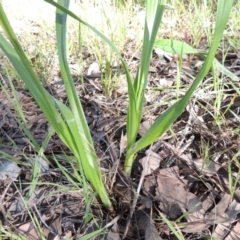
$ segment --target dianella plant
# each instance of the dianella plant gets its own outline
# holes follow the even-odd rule
[[[136,140],[141,120],[144,103],[144,94],[148,79],[148,74],[152,51],[167,1],[165,0],[146,0],[146,10],[143,40],[142,53],[141,59],[136,77],[133,79],[126,63],[115,45],[99,31],[80,18],[72,12],[68,10],[69,4],[69,0],[58,0],[57,2],[50,0],[44,0],[56,7],[56,31],[59,61],[61,73],[65,86],[69,103],[68,107],[53,97],[45,90],[36,74],[35,74],[10,25],[1,5],[0,6],[0,22],[1,26],[4,31],[4,35],[0,33],[0,47],[9,59],[31,93],[37,103],[42,110],[52,127],[60,138],[72,152],[76,158],[78,162],[79,171],[83,173],[91,184],[93,188],[98,194],[102,202],[108,209],[112,210],[112,205],[103,182],[99,165],[99,161],[96,155],[89,128],[68,66],[66,50],[66,20],[67,16],[71,17],[83,24],[98,35],[102,40],[106,42],[119,57],[125,70],[128,87],[128,94],[129,100],[126,125],[128,142],[127,146],[126,157],[124,164],[124,171],[130,175],[134,160],[138,151],[146,147],[158,139],[168,129],[184,110],[194,91],[209,71],[212,66],[213,60],[224,31],[230,12],[234,0],[219,0],[217,10],[215,28],[212,39],[212,43],[202,68],[196,78],[183,98],[177,101],[160,116],[156,120],[146,133],[138,140]]]

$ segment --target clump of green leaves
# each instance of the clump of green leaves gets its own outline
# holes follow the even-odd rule
[[[155,141],[165,132],[184,110],[195,89],[206,75],[212,66],[213,61],[231,10],[233,0],[219,0],[218,5],[215,29],[210,50],[205,57],[204,65],[184,97],[174,104],[162,114],[142,137],[136,142],[144,104],[144,92],[147,85],[148,77],[148,73],[152,51],[164,11],[167,0],[146,0],[146,12],[142,51],[142,55],[136,78],[132,79],[130,72],[126,63],[115,45],[99,31],[68,10],[69,0],[58,0],[58,3],[51,0],[44,0],[57,8],[56,15],[56,29],[59,61],[62,76],[65,86],[70,106],[68,107],[53,97],[44,89],[32,68],[15,35],[0,4],[0,23],[10,43],[0,33],[0,46],[6,55],[10,60],[20,76],[23,80],[55,131],[61,139],[72,152],[78,161],[79,171],[84,174],[98,194],[102,202],[107,208],[111,209],[112,205],[103,182],[99,166],[99,162],[95,152],[93,143],[83,110],[67,63],[66,44],[66,17],[70,16],[86,26],[96,33],[102,40],[106,42],[119,57],[125,70],[128,89],[129,103],[127,117],[127,135],[128,141],[126,157],[124,165],[124,169],[129,175],[135,158],[138,151],[146,147]],[[168,39],[167,44],[172,42]]]

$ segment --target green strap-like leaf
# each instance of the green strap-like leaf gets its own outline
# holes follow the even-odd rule
[[[58,102],[58,106],[63,114],[68,123],[69,128],[72,134],[76,147],[75,153],[80,167],[82,167],[85,175],[99,195],[103,203],[106,207],[111,208],[111,203],[102,180],[99,163],[95,152],[93,143],[88,125],[74,84],[70,71],[67,60],[66,47],[66,22],[67,14],[57,8],[56,15],[56,27],[57,39],[58,53],[62,77],[64,82],[67,94],[72,112],[64,105]],[[68,8],[69,4],[69,0],[58,0],[59,4],[67,8]],[[75,121],[68,121],[68,116],[72,113],[74,118]]]
[[[203,66],[201,70],[185,95],[185,96],[164,112],[155,122],[145,134],[145,135],[134,144],[130,148],[127,153],[127,155],[125,163],[124,168],[127,173],[130,173],[133,160],[134,160],[134,155],[140,150],[144,148],[152,143],[158,139],[161,135],[167,131],[167,130],[180,115],[184,110],[187,105],[189,100],[197,87],[203,79],[207,74],[211,67],[218,47],[231,10],[233,2],[233,0],[219,0],[218,5],[215,30],[211,47]]]
[[[135,143],[139,127],[140,122],[142,117],[142,113],[144,100],[144,92],[147,85],[150,62],[152,54],[152,51],[155,39],[158,32],[159,27],[163,14],[166,2],[165,0],[146,0],[146,12],[144,32],[143,42],[142,53],[140,64],[133,86],[133,91],[128,91],[129,99],[127,129],[128,149]]]

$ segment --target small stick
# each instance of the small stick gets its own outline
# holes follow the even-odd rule
[[[52,227],[48,226],[41,216],[41,215],[37,208],[35,204],[33,204],[33,206],[39,218],[43,224],[55,237],[58,236],[60,236],[54,232],[51,228]]]

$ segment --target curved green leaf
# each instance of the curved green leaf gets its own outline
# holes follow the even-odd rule
[[[178,40],[168,39],[160,39],[162,40],[157,40],[154,44],[154,46],[164,51],[169,53],[182,55],[183,54],[195,54],[200,53],[199,51],[192,47],[188,44],[184,42]]]

